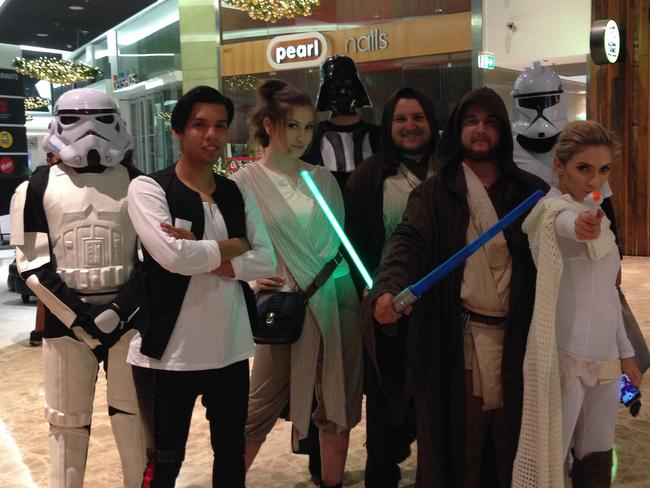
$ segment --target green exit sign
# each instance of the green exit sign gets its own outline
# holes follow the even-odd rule
[[[478,67],[482,69],[495,69],[495,57],[493,53],[487,52],[480,52],[478,55]]]

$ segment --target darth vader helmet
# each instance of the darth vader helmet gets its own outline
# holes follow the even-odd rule
[[[92,89],[83,88],[68,91],[58,99],[54,107],[52,120],[48,133],[43,142],[44,150],[56,153],[66,165],[77,168],[102,165],[106,167],[117,166],[133,146],[133,139],[127,131],[125,122],[122,118],[115,103],[106,94]]]
[[[557,74],[550,68],[542,66],[540,62],[534,62],[532,67],[525,70],[519,75],[514,84],[514,89],[511,93],[513,101],[514,132],[530,139],[548,139],[556,136],[562,131],[567,122],[567,113],[565,96],[561,80]]]
[[[355,63],[351,58],[346,56],[337,55],[328,58],[322,65],[320,74],[321,84],[317,102],[317,111],[331,111],[333,116],[355,114],[355,109],[372,105],[359,76]]]

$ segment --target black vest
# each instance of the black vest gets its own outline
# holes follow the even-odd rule
[[[191,277],[170,272],[160,266],[154,258],[142,247],[144,257],[141,280],[145,303],[138,314],[137,327],[142,337],[141,353],[156,359],[161,358],[168,343],[181,308]],[[179,180],[175,172],[175,165],[148,176],[161,186],[165,193],[173,223],[177,217],[192,222],[191,231],[199,240],[203,238],[205,223],[203,205],[199,194],[189,188]],[[216,190],[212,195],[225,221],[229,238],[246,237],[246,219],[244,201],[241,193],[235,182],[215,174]],[[241,281],[249,317],[254,317],[255,305],[253,293],[247,283]],[[228,303],[223,306],[228,307],[235,305]]]

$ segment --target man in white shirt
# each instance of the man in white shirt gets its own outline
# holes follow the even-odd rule
[[[138,318],[138,333],[131,344],[127,360],[132,365],[147,441],[147,466],[144,477],[154,486],[173,486],[182,465],[194,402],[200,394],[209,423],[214,456],[213,487],[244,488],[244,426],[246,421],[249,383],[248,360],[255,353],[249,318],[252,293],[245,282],[272,275],[276,267],[275,256],[254,196],[247,188],[213,173],[212,166],[225,147],[234,111],[233,103],[213,88],[200,85],[184,95],[173,110],[171,120],[174,137],[181,143],[181,156],[176,165],[151,175],[137,178],[129,188],[129,214],[142,243],[144,259],[141,276],[144,302]]]

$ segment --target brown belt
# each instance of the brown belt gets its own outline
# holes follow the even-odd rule
[[[471,311],[467,309],[463,309],[463,318],[466,320],[482,324],[491,325],[501,325],[505,322],[507,317],[497,317],[489,316],[481,314]]]

